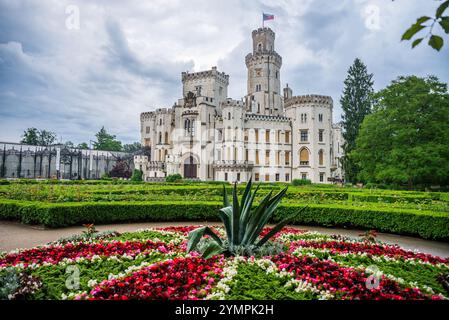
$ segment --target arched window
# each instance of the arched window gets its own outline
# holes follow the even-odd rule
[[[232,113],[228,112],[228,120],[231,120],[231,114]]]
[[[321,148],[318,153],[319,159],[319,165],[323,165],[324,163],[324,152]]]
[[[159,123],[160,121],[160,125],[162,125],[162,119],[161,117]]]
[[[167,145],[168,143],[168,132],[165,132],[165,141],[164,141]]]
[[[309,152],[307,148],[304,148],[300,150],[300,165],[309,165]]]
[[[258,46],[258,51],[262,51],[262,43],[259,43]]]
[[[163,133],[159,132],[159,141],[158,139],[160,145],[162,142],[162,134]]]

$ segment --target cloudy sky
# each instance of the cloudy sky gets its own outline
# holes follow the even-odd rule
[[[139,113],[161,107],[170,107],[181,95],[180,75],[182,71],[197,71],[216,66],[230,75],[229,97],[238,99],[246,94],[246,71],[244,57],[251,49],[251,30],[261,26],[261,12],[275,14],[275,20],[265,23],[276,32],[276,49],[283,58],[281,73],[282,86],[288,83],[295,95],[312,93],[330,95],[334,100],[334,121],[340,120],[341,110],[338,103],[347,69],[355,57],[360,57],[374,75],[376,89],[382,88],[399,75],[421,75],[433,74],[449,83],[449,41],[439,54],[425,44],[411,51],[409,42],[400,42],[401,35],[419,15],[433,15],[439,1],[429,0],[277,0],[242,1],[232,0],[156,0],[138,1],[86,0],[82,1],[48,0],[0,0],[0,141],[19,141],[23,130],[29,126],[55,131],[63,141],[88,142],[102,125],[124,142],[139,141]]]

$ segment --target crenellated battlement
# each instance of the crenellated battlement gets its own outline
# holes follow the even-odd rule
[[[182,72],[181,77],[182,75],[182,83],[184,83],[187,81],[192,81],[202,79],[212,78],[217,80],[224,84],[224,85],[228,85],[229,83],[229,75],[228,75],[223,72],[219,72],[216,67],[212,67],[212,69],[211,70],[196,72],[191,73],[187,72]]]
[[[253,37],[257,35],[258,34],[263,33],[267,33],[271,35],[269,36],[275,37],[275,33],[274,32],[271,28],[267,27],[261,27],[263,28],[259,28],[252,31],[252,35]]]
[[[333,103],[333,99],[329,96],[310,94],[312,95],[308,95],[294,96],[284,102],[285,107],[289,107],[297,105],[312,104],[319,104],[325,106],[332,107]]]
[[[167,115],[172,113],[173,112],[172,109],[164,108],[159,108],[154,111],[146,112],[141,113],[140,117],[141,121],[145,121],[153,119],[157,116],[162,114],[163,115]]]
[[[232,99],[229,98],[221,104],[222,108],[229,107],[242,107],[242,109],[245,105],[244,101],[240,100],[236,100]]]
[[[250,64],[259,63],[266,63],[271,62],[275,64],[278,68],[281,68],[282,64],[282,58],[277,52],[273,51],[262,51],[260,52],[250,53],[246,55],[245,60],[246,65],[248,68],[252,65]]]

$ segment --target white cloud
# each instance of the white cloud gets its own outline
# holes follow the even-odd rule
[[[340,112],[338,101],[347,69],[355,57],[360,57],[374,74],[377,88],[383,87],[400,74],[435,74],[445,81],[449,79],[447,55],[448,45],[440,54],[425,46],[412,50],[409,43],[399,42],[402,32],[421,14],[432,14],[437,3],[415,0],[399,1],[347,0],[334,2],[330,5],[328,0],[199,1],[163,0],[141,1],[112,1],[98,0],[60,1],[0,0],[0,139],[17,141],[24,128],[32,126],[53,130],[65,139],[77,142],[88,141],[102,125],[126,142],[139,140],[139,113],[158,107],[170,107],[181,95],[180,72],[187,70],[203,70],[215,65],[230,75],[230,95],[236,99],[246,94],[246,69],[243,58],[251,49],[251,30],[261,26],[261,12],[268,12],[275,15],[275,20],[265,23],[276,31],[276,50],[284,57],[281,78],[284,85],[287,81],[296,94],[315,93],[332,95],[335,103],[334,119],[338,121]],[[65,26],[67,5],[78,5],[80,14],[80,30],[69,30]],[[378,28],[367,27],[367,6],[379,7]]]

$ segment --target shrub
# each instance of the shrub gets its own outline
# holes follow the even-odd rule
[[[296,186],[307,185],[311,185],[311,180],[307,179],[293,179],[292,181],[292,185]]]
[[[217,221],[217,213],[221,206],[220,202],[180,201],[126,202],[89,202],[67,203],[48,203],[7,200],[0,200],[0,220],[19,220],[24,223],[33,224],[39,224],[49,227],[61,227],[91,223],[100,224],[124,222],[151,221]],[[439,212],[377,207],[353,207],[341,204],[311,204],[294,218],[291,224],[308,225],[338,226],[368,229],[374,229],[379,231],[418,236],[426,239],[449,240],[449,214],[445,212]],[[279,206],[271,222],[276,222],[297,213],[304,205],[286,203]]]
[[[178,182],[182,181],[183,178],[182,177],[179,173],[175,173],[177,174],[168,175],[165,180],[167,181],[165,182]]]
[[[109,174],[108,173],[104,173],[101,177],[101,180],[112,180]]]
[[[131,179],[131,181],[137,182],[142,181],[143,172],[142,171],[138,169],[134,169],[133,172]]]

